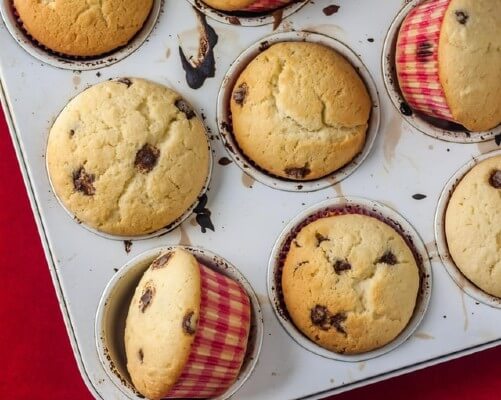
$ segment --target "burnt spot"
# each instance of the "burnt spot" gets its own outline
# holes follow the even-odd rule
[[[319,305],[315,305],[311,310],[310,314],[310,318],[313,324],[314,325],[319,327],[323,329],[328,320],[328,311],[326,307],[324,306]]]
[[[308,176],[311,172],[311,171],[306,164],[304,167],[292,167],[286,168],[284,169],[284,173],[288,176],[294,179],[303,179]]]
[[[146,285],[140,298],[139,302],[139,306],[140,310],[144,313],[146,309],[150,306],[151,303],[155,293],[155,288],[152,281],[151,281],[146,284]]]
[[[352,267],[350,263],[345,260],[338,260],[334,263],[333,267],[336,274],[339,275],[344,272],[352,269]]]
[[[421,62],[425,62],[428,61],[429,57],[433,56],[433,46],[431,43],[427,42],[419,42],[417,46],[416,54],[417,56],[417,60]]]
[[[84,195],[91,196],[95,194],[95,188],[93,184],[95,180],[95,175],[86,173],[84,166],[73,172],[73,182],[75,190],[76,190],[84,194]]]
[[[391,250],[387,250],[376,262],[377,264],[382,263],[389,265],[395,265],[399,262],[398,261],[395,255]]]
[[[457,10],[456,12],[455,10],[455,15],[457,22],[461,24],[461,25],[465,25],[467,22],[469,18],[469,16],[466,12],[461,10]]]
[[[138,357],[141,364],[143,364],[144,357],[144,353],[142,349],[139,349],[138,353]]]
[[[400,108],[399,108],[401,113],[406,116],[412,116],[413,113],[411,107],[405,102],[401,102],[400,104]]]
[[[183,317],[182,326],[184,333],[185,333],[191,336],[195,334],[196,330],[196,320],[194,317],[194,312],[190,311]]]
[[[153,270],[162,268],[166,266],[171,258],[173,254],[172,252],[169,252],[155,259],[151,265],[151,269]]]
[[[501,189],[501,170],[496,170],[492,172],[490,177],[489,180],[490,185],[496,189]]]
[[[336,13],[337,13],[340,8],[340,6],[336,5],[329,5],[331,6],[324,7],[322,11],[326,16],[330,16]]]
[[[195,113],[189,103],[183,99],[178,99],[175,101],[175,105],[178,110],[185,114],[186,118],[189,120],[195,117]]]
[[[345,335],[347,334],[342,324],[346,321],[347,318],[346,314],[342,313],[338,313],[330,317],[330,323],[338,332],[343,334]]]
[[[132,241],[128,240],[125,240],[124,243],[124,247],[127,254],[129,254],[131,250],[132,246]]]
[[[156,165],[160,154],[160,150],[153,146],[147,143],[138,151],[135,158],[134,165],[138,171],[144,174],[151,172]]]
[[[330,239],[328,237],[324,236],[318,232],[315,233],[316,243],[316,247],[320,247],[321,243],[325,241],[330,241]]]
[[[119,78],[121,79],[117,79],[117,82],[121,83],[127,86],[128,89],[133,83],[129,78]]]
[[[244,82],[243,82],[234,90],[233,95],[233,99],[238,105],[243,106],[244,103],[248,93],[248,85]]]

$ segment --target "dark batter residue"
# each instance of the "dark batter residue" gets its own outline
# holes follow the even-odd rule
[[[327,16],[330,16],[338,12],[340,6],[336,5],[331,5],[326,7],[322,9],[323,13]]]

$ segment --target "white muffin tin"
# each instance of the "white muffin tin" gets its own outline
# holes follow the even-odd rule
[[[319,398],[501,344],[501,310],[476,301],[465,293],[451,278],[439,259],[434,237],[434,216],[440,194],[451,176],[471,158],[498,148],[494,140],[476,144],[449,143],[424,135],[405,121],[392,104],[384,86],[381,65],[383,42],[391,23],[405,1],[387,0],[375,6],[373,0],[338,0],[339,11],[328,17],[321,10],[332,3],[324,1],[309,2],[281,23],[277,31],[306,30],[331,36],[350,47],[361,59],[373,77],[380,96],[381,125],[372,151],[355,172],[341,183],[315,192],[292,193],[271,188],[253,180],[234,163],[223,165],[230,157],[218,135],[216,108],[218,91],[231,64],[246,48],[272,32],[272,25],[253,27],[231,25],[207,19],[219,36],[215,47],[216,73],[198,91],[188,88],[178,52],[180,42],[186,52],[197,53],[197,18],[189,2],[166,0],[152,34],[137,50],[121,61],[97,70],[81,71],[82,65],[74,64],[74,70],[56,68],[33,57],[10,35],[5,25],[0,23],[0,70],[2,101],[76,359],[87,386],[96,398],[108,399],[123,398],[122,392],[109,378],[99,360],[94,333],[95,317],[101,295],[116,270],[144,251],[159,247],[178,244],[201,246],[227,259],[240,270],[255,290],[262,307],[264,322],[264,337],[261,354],[254,372],[235,397],[239,399],[284,399]],[[207,203],[216,230],[202,233],[193,215],[176,229],[163,236],[133,242],[128,254],[123,242],[96,235],[73,221],[59,204],[50,187],[44,160],[48,133],[53,120],[69,100],[89,85],[120,76],[138,76],[165,84],[178,91],[204,115],[210,132],[215,163]],[[273,246],[287,223],[307,208],[321,201],[344,195],[368,198],[390,206],[410,222],[422,238],[432,259],[433,287],[429,308],[417,330],[410,338],[391,352],[366,361],[348,362],[325,358],[306,350],[289,337],[276,318],[267,294],[267,266]],[[1,2],[4,11],[9,1]]]

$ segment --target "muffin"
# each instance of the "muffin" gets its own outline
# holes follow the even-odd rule
[[[256,12],[264,12],[268,11],[273,10],[286,5],[292,2],[294,0],[204,0],[204,3],[215,9],[229,12],[233,11]]]
[[[127,44],[142,27],[152,8],[153,0],[109,0],[105,2],[80,0],[69,1],[61,0],[44,1],[34,0],[13,0],[13,4],[18,15],[20,23],[28,34],[39,43],[52,51],[70,56],[81,57],[98,56],[109,52]]]
[[[501,53],[495,50],[501,48],[501,0],[427,0],[411,10],[403,23],[398,36],[396,52],[396,69],[401,91],[411,107],[433,117],[448,120],[462,125],[471,131],[487,131],[501,124]]]
[[[70,101],[57,118],[50,131],[47,152],[48,172],[55,192],[62,203],[78,220],[104,233],[123,236],[133,236],[151,233],[171,224],[180,218],[196,201],[204,187],[209,171],[209,156],[208,142],[203,124],[191,107],[179,94],[161,85],[141,79],[122,78],[118,80],[101,83],[89,88]]]
[[[455,264],[465,277],[488,294],[501,298],[501,155],[483,161],[470,170],[459,183],[452,194],[447,207],[445,218],[445,233],[450,254]]]
[[[364,147],[372,103],[364,83],[350,63],[334,50],[320,44],[308,42],[281,42],[273,45],[253,59],[241,73],[234,86],[230,102],[233,134],[243,153],[258,167],[276,177],[299,181],[317,179],[332,173],[350,162]]]
[[[129,307],[124,336],[128,370],[135,388],[143,395],[151,399],[159,399],[164,397],[181,398],[212,398],[225,392],[236,380],[245,356],[250,326],[250,301],[244,290],[234,281],[200,264],[193,255],[182,249],[176,249],[160,256],[154,260],[139,282]]]
[[[401,235],[387,224],[373,217],[359,214],[342,214],[318,218],[304,226],[296,235],[285,258],[281,280],[285,306],[295,326],[313,342],[331,351],[346,354],[357,354],[380,348],[395,339],[404,329],[412,317],[417,300],[420,283],[419,270],[413,253]]]

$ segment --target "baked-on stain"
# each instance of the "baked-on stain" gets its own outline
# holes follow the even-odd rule
[[[336,260],[336,261],[333,266],[334,270],[337,275],[341,275],[344,272],[352,269],[352,267],[350,263],[345,260]]]
[[[489,180],[490,185],[496,189],[501,189],[501,170],[496,170],[492,172],[490,177]]]
[[[168,263],[173,254],[172,252],[167,252],[169,253],[164,254],[156,259],[155,259],[151,265],[151,269],[154,270],[159,269],[165,267]]]
[[[193,317],[194,317],[194,312],[190,311],[183,317],[182,326],[184,332],[190,336],[195,334],[196,330],[196,322]]]
[[[322,9],[323,13],[327,16],[330,16],[338,12],[340,6],[336,5],[331,5],[326,7]]]
[[[138,353],[138,357],[141,364],[143,364],[144,357],[144,353],[142,349],[139,349]]]
[[[131,250],[132,244],[133,244],[132,241],[128,240],[124,240],[124,247],[127,254],[129,254]]]
[[[95,174],[88,174],[83,166],[78,169],[79,170],[74,171],[72,177],[75,190],[76,190],[84,194],[84,195],[91,196],[95,194],[95,187],[92,185],[95,180]]]
[[[429,57],[433,56],[433,46],[431,43],[427,42],[419,42],[417,46],[416,54],[417,56],[417,60],[421,62],[426,62],[429,58]]]
[[[218,41],[218,37],[215,31],[207,22],[205,15],[196,9],[194,8],[196,14],[199,22],[200,34],[199,50],[197,59],[191,62],[186,57],[180,45],[179,50],[182,66],[186,74],[186,80],[189,87],[193,89],[197,89],[201,87],[207,78],[215,76],[215,65],[214,48]]]
[[[144,174],[151,172],[156,165],[160,154],[160,150],[150,144],[146,143],[137,153],[135,158],[134,165],[138,171]]]
[[[376,262],[377,264],[379,263],[383,263],[389,265],[396,265],[398,262],[397,258],[391,250],[387,250]]]
[[[175,105],[178,110],[185,114],[186,118],[189,120],[195,117],[195,113],[189,103],[185,101],[186,100],[180,98],[175,101]]]
[[[320,247],[321,243],[325,241],[330,241],[330,239],[329,238],[324,236],[318,232],[315,233],[316,242],[317,240],[316,247]]]
[[[222,166],[225,166],[231,164],[232,162],[229,158],[225,157],[221,157],[218,161],[218,164]]]
[[[127,86],[128,89],[133,83],[129,78],[120,78],[116,80],[118,81],[117,82],[121,83]]]
[[[233,94],[233,98],[234,102],[242,107],[244,103],[248,93],[248,85],[244,82],[243,82],[234,90]]]
[[[306,165],[303,167],[289,167],[284,169],[285,174],[295,179],[303,179],[311,173],[311,171]]]
[[[403,115],[408,116],[412,116],[413,113],[411,107],[405,102],[401,102],[400,105],[400,111]]]
[[[155,288],[152,281],[149,281],[146,285],[140,298],[139,302],[139,306],[140,310],[144,313],[147,307],[151,304],[153,297],[155,293]]]
[[[206,233],[207,229],[215,231],[215,229],[210,217],[211,216],[211,212],[206,206],[208,199],[206,193],[199,197],[199,204],[195,207],[194,212],[196,215],[196,221],[201,228],[202,233]]]
[[[342,324],[347,318],[344,313],[339,313],[333,314],[324,306],[316,304],[311,310],[310,313],[310,318],[313,324],[323,330],[328,330],[333,327],[340,333],[347,334]]]
[[[457,10],[456,12],[455,10],[455,15],[456,19],[460,24],[465,25],[467,22],[469,18],[469,16],[466,12],[461,10]]]

